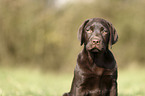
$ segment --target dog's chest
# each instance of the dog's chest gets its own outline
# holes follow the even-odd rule
[[[104,68],[93,66],[91,70],[93,71],[91,72],[98,76],[101,76],[103,74],[104,70]]]
[[[109,69],[105,69],[100,67],[93,67],[92,69],[92,73],[85,75],[84,75],[82,84],[83,86],[84,87],[88,89],[86,90],[98,90],[96,91],[104,90],[108,90],[109,89],[111,85],[110,85],[113,79],[112,77],[113,73],[113,71]]]
[[[97,75],[98,76],[112,75],[113,75],[114,71],[114,67],[113,69],[109,69],[96,66],[96,64],[94,64],[91,68],[93,74]]]

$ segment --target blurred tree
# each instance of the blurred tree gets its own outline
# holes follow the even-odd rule
[[[79,45],[79,41],[77,39],[77,32],[79,27],[84,20],[90,18],[99,17],[104,18],[113,23],[118,32],[119,36],[119,40],[116,46],[112,46],[119,65],[122,66],[126,65],[128,63],[137,62],[143,65],[145,61],[144,47],[145,48],[144,42],[145,30],[144,28],[145,20],[144,21],[145,14],[143,9],[145,8],[145,0],[139,0],[138,1],[132,0],[114,0],[102,1],[98,0],[87,3],[85,2],[68,3],[64,6],[58,7],[56,5],[57,0],[13,0],[15,1],[7,0],[0,0],[0,64],[4,66],[26,66],[39,67],[45,70],[51,69],[54,70],[59,70],[62,68],[67,67],[68,71],[73,66],[75,66],[77,55],[81,49]]]

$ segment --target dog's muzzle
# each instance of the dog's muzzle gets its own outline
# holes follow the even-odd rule
[[[93,36],[89,41],[87,45],[87,49],[91,51],[96,52],[102,51],[103,47],[102,44],[103,46],[101,38],[96,36]]]
[[[92,40],[92,44],[95,45],[99,45],[101,41],[99,38],[93,38]]]

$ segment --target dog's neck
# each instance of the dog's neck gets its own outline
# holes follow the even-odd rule
[[[113,67],[113,65],[109,65],[105,63],[105,61],[110,62],[114,61],[114,58],[112,54],[109,50],[108,48],[106,51],[102,52],[92,52],[88,51],[85,49],[84,48],[83,52],[88,58],[89,63],[93,65],[94,64],[99,67],[108,68],[109,68],[109,69]]]

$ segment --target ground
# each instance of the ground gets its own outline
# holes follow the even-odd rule
[[[32,69],[20,68],[16,69],[8,68],[1,68],[0,71],[0,96],[63,96],[61,95],[65,92],[69,92],[73,75],[74,74],[69,73],[51,72],[43,73],[36,69],[30,70]],[[145,70],[143,69],[136,69],[138,70],[132,69],[126,69],[124,70],[119,70],[118,87],[119,92],[119,96],[145,96]]]

